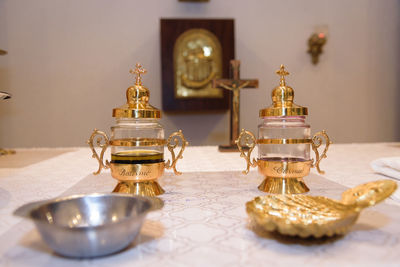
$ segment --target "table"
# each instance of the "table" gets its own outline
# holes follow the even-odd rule
[[[90,173],[97,169],[97,162],[92,158],[89,148],[25,149],[17,149],[23,163],[13,164],[11,158],[0,158],[0,265],[21,266],[72,266],[79,264],[94,266],[107,266],[112,264],[116,266],[264,266],[270,264],[276,266],[299,265],[387,265],[400,266],[400,195],[397,191],[394,196],[376,207],[364,210],[357,223],[346,236],[320,240],[301,240],[254,232],[247,219],[244,206],[246,202],[263,193],[256,189],[262,178],[254,168],[247,176],[240,173],[245,167],[245,163],[238,153],[219,153],[216,147],[188,147],[177,166],[184,174],[176,177],[169,170],[159,181],[167,193],[160,197],[165,201],[164,209],[149,214],[139,236],[129,248],[117,254],[97,259],[79,260],[64,258],[55,254],[43,243],[31,222],[12,216],[13,210],[27,202],[79,193],[110,192],[116,183],[107,171],[96,177]],[[315,194],[338,198],[343,189],[370,181],[388,178],[372,172],[369,162],[380,157],[398,156],[400,152],[400,143],[375,143],[371,144],[335,144],[330,147],[327,158],[320,165],[327,173],[322,177],[313,170],[305,180]],[[37,152],[36,161],[29,158]]]

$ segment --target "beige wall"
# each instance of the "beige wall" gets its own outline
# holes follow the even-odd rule
[[[287,81],[295,90],[297,103],[309,107],[310,115],[308,119],[314,131],[326,128],[335,142],[371,142],[400,140],[399,96],[400,78],[400,2],[395,0],[376,1],[372,0],[332,1],[313,0],[301,1],[211,0],[207,4],[181,3],[176,0],[145,1],[129,0],[0,0],[0,48],[8,51],[9,55],[0,57],[0,90],[12,92],[13,98],[0,104],[0,147],[83,146],[93,128],[108,129],[115,122],[111,116],[112,108],[124,104],[125,90],[133,80],[127,71],[139,60],[149,71],[144,81],[151,90],[151,104],[161,108],[161,79],[159,18],[235,18],[236,57],[242,61],[241,75],[246,78],[260,78],[260,89],[243,91],[241,97],[241,126],[254,131],[258,123],[258,110],[271,103],[269,94],[278,81],[274,72],[282,62],[292,74]],[[192,144],[200,145],[226,143],[228,138],[228,113],[222,114],[166,115],[162,120],[168,134],[178,128],[183,130]],[[306,41],[315,28],[321,25],[327,25],[329,39],[319,65],[313,66],[306,52]]]

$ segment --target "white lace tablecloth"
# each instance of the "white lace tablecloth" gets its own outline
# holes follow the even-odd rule
[[[390,200],[364,212],[352,231],[346,237],[325,241],[321,243],[286,240],[259,236],[249,229],[244,204],[261,193],[256,188],[262,179],[254,168],[246,177],[239,172],[245,168],[244,159],[239,157],[239,153],[219,153],[216,147],[188,147],[177,166],[184,174],[178,178],[169,172],[159,181],[168,193],[160,197],[167,203],[162,211],[149,214],[140,235],[130,248],[114,255],[98,259],[86,260],[67,259],[54,254],[41,240],[32,223],[11,215],[14,209],[27,202],[69,194],[111,191],[115,183],[107,171],[98,177],[90,174],[98,168],[88,148],[65,149],[64,153],[21,168],[0,168],[0,264],[12,266],[71,266],[81,263],[93,266],[111,265],[130,266],[150,266],[154,265],[173,266],[241,266],[290,265],[294,264],[315,265],[400,265],[400,211],[398,193]],[[322,162],[321,168],[327,172],[323,177],[316,175],[315,170],[305,181],[310,184],[313,193],[338,198],[345,187],[351,187],[370,181],[387,178],[372,171],[368,165],[374,158],[400,156],[400,143],[379,143],[377,144],[362,144],[332,145],[328,153],[328,158]],[[44,149],[38,149],[38,154]]]

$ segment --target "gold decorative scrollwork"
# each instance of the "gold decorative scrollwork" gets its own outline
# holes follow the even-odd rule
[[[92,134],[87,142],[89,145],[92,151],[92,157],[96,159],[97,159],[98,163],[99,163],[99,167],[97,171],[92,173],[95,175],[99,174],[103,168],[107,170],[110,166],[110,164],[108,160],[106,160],[104,164],[103,159],[105,150],[106,150],[110,143],[108,136],[102,131],[100,131],[96,129],[95,128]],[[95,149],[93,144],[94,140],[97,135],[101,135],[97,138],[96,143],[101,149],[100,156],[97,153]]]
[[[313,163],[312,167],[316,167],[318,173],[322,174],[326,173],[324,171],[320,170],[319,164],[322,159],[327,157],[327,155],[326,154],[330,144],[332,143],[330,140],[328,135],[327,135],[325,130],[318,132],[313,136],[311,146],[312,144],[312,148],[315,153],[316,157],[315,161]],[[323,143],[322,136],[325,140],[325,147],[322,154],[320,156],[318,150],[318,149]]]
[[[247,166],[245,171],[243,171],[243,174],[248,174],[250,167],[256,167],[257,163],[256,159],[251,160],[251,154],[256,144],[256,139],[254,135],[254,134],[249,131],[242,129],[240,134],[236,140],[235,141],[236,145],[237,145],[240,152],[240,157],[242,157],[246,160]],[[244,148],[244,147],[248,147],[249,149],[247,155],[246,154]]]
[[[175,132],[170,135],[167,141],[167,147],[170,152],[172,157],[172,161],[168,160],[165,165],[165,169],[169,169],[173,168],[175,174],[178,175],[182,174],[182,173],[176,170],[176,164],[178,160],[183,158],[182,154],[185,148],[189,143],[186,140],[181,130],[177,131],[179,132]],[[179,152],[176,157],[174,150],[180,143],[181,147],[181,148]]]

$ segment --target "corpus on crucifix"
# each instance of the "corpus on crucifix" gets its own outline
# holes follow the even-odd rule
[[[214,79],[212,83],[214,88],[221,88],[232,91],[232,96],[230,104],[230,145],[219,145],[219,151],[225,152],[234,151],[238,151],[237,145],[235,144],[235,140],[239,137],[240,101],[240,90],[247,88],[258,88],[258,79],[240,79],[240,60],[231,60],[230,63],[231,67],[230,72],[231,79]]]

